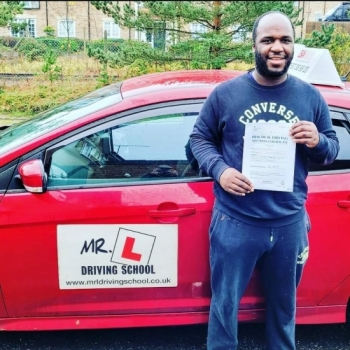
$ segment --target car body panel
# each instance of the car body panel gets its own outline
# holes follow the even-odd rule
[[[338,202],[344,200],[350,200],[350,190],[349,186],[343,186],[350,183],[350,172],[343,174],[321,175],[310,175],[307,180],[309,191],[307,203],[307,210],[309,214],[312,227],[309,235],[310,249],[309,260],[305,267],[302,280],[298,289],[298,306],[325,305],[325,298],[340,285],[350,276],[350,257],[346,242],[350,234],[350,226],[343,223],[349,222],[350,218],[350,213],[349,209],[339,207]],[[347,303],[349,297],[344,294],[342,299],[339,298],[336,305]],[[336,262],[341,257],[342,262],[336,264],[336,271],[332,262]],[[317,277],[317,283],[314,282]],[[329,305],[335,305],[331,303]]]
[[[49,191],[43,195],[21,194],[6,196],[1,207],[6,207],[6,212],[1,211],[1,227],[6,226],[6,230],[0,230],[1,237],[6,241],[11,242],[5,249],[1,249],[1,254],[12,268],[1,272],[1,280],[8,281],[3,287],[3,294],[6,301],[7,310],[10,317],[33,317],[44,316],[143,313],[150,309],[159,312],[199,311],[208,305],[208,293],[205,299],[192,299],[192,284],[200,283],[208,287],[208,266],[203,266],[202,262],[206,260],[208,245],[206,237],[201,234],[209,224],[212,203],[211,186],[206,183],[176,184],[146,186],[133,186],[86,190]],[[147,214],[149,210],[158,208],[161,204],[166,202],[175,203],[180,207],[196,207],[196,214],[185,217],[174,217],[172,221],[178,226],[179,244],[178,265],[179,284],[177,288],[100,289],[97,296],[95,289],[58,290],[57,253],[57,225],[71,225],[126,224],[130,223],[145,225],[159,223],[159,220],[150,218]],[[35,231],[35,240],[31,240],[29,245],[20,244]],[[186,257],[192,254],[192,264],[188,264]],[[45,289],[45,300],[41,297]],[[90,250],[87,254],[97,254]],[[80,201],[87,204],[77,205]],[[187,232],[191,232],[191,240]],[[142,196],[142,201],[137,200]],[[11,252],[16,251],[16,256]]]

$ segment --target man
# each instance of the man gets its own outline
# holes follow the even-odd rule
[[[255,267],[259,266],[266,298],[266,341],[268,350],[284,350],[295,349],[295,327],[296,291],[308,253],[308,234],[310,223],[305,208],[307,193],[306,179],[308,170],[308,161],[324,164],[332,163],[339,152],[339,143],[332,125],[327,104],[315,87],[287,73],[294,54],[294,28],[289,18],[281,12],[274,11],[266,13],[257,19],[253,28],[253,49],[255,56],[255,70],[221,84],[210,94],[205,102],[190,137],[192,151],[202,170],[214,178],[215,203],[209,232],[210,240],[210,257],[212,296],[209,319],[207,344],[209,350],[224,350],[237,349],[237,317],[239,304]],[[254,183],[242,174],[242,163],[245,128],[246,123],[290,123],[290,136],[296,144],[293,191],[254,190]]]

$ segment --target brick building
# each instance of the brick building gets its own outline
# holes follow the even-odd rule
[[[24,1],[25,7],[23,14],[17,16],[17,21],[21,22],[25,21],[28,23],[26,36],[39,37],[46,36],[44,29],[49,26],[55,30],[55,36],[60,37],[80,38],[88,41],[91,40],[102,39],[105,32],[108,38],[113,38],[132,39],[146,41],[150,42],[153,46],[157,46],[157,37],[144,33],[136,32],[127,28],[121,28],[109,17],[102,12],[91,5],[90,1]],[[304,24],[296,29],[296,33],[297,37],[305,37],[307,33],[307,22],[315,22],[329,10],[336,5],[341,3],[341,1],[295,1],[295,6],[303,9],[299,17],[304,19]],[[11,28],[0,27],[0,36],[18,36],[22,34],[11,33]],[[136,2],[132,1],[119,1],[120,8],[127,3],[138,11],[138,6]],[[159,40],[164,42],[164,36],[160,36]]]
[[[113,38],[132,39],[136,35],[127,29],[122,29],[115,23],[113,19],[105,15],[102,11],[98,10],[88,1],[24,1],[25,4],[24,13],[16,16],[18,22],[27,21],[27,36],[36,37],[41,37],[46,36],[44,29],[51,26],[55,31],[55,36],[60,37],[66,37],[90,40],[103,39],[105,29],[109,38]],[[18,36],[24,33],[16,34],[11,32],[11,28],[0,28],[0,36]],[[121,7],[126,2],[120,1]],[[127,2],[134,5],[132,1]]]

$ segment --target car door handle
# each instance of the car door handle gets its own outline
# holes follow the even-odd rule
[[[341,200],[339,201],[338,202],[338,206],[341,208],[350,208],[350,201],[348,200]]]
[[[178,208],[180,209],[168,210],[150,210],[148,211],[148,215],[153,218],[175,217],[182,217],[192,215],[196,213],[196,209],[194,208]]]

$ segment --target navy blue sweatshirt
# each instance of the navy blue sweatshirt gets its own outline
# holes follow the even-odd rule
[[[248,73],[218,85],[205,101],[190,137],[191,149],[202,170],[214,179],[215,206],[235,219],[254,225],[276,227],[290,224],[302,218],[304,214],[307,191],[306,179],[308,172],[308,161],[321,164],[328,164],[334,161],[339,151],[339,143],[332,125],[327,104],[317,89],[313,86],[291,75],[282,83],[274,86],[259,85]],[[303,120],[310,121],[315,124],[318,130],[320,139],[319,144],[313,148],[309,148],[301,143],[296,145],[294,184],[293,192],[286,192],[262,190],[257,190],[245,196],[239,196],[228,193],[219,185],[219,179],[224,170],[230,167],[242,172],[243,139],[246,123],[273,122],[294,123]]]

